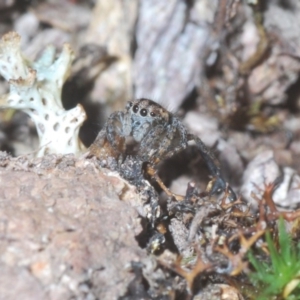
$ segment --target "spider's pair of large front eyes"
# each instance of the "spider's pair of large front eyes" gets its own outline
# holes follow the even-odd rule
[[[148,112],[147,109],[144,108],[140,110],[140,111],[140,115],[144,117],[147,116]],[[133,108],[133,112],[136,113],[139,111],[139,109],[138,105],[134,105]],[[152,112],[150,112],[150,115],[153,117],[156,115]]]

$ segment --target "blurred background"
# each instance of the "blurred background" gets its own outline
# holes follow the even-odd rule
[[[251,202],[251,190],[275,181],[279,184],[274,200],[281,205],[299,205],[300,171],[300,121],[299,117],[300,99],[300,2],[296,0],[96,0],[54,0],[36,1],[0,0],[0,36],[14,29],[22,36],[22,49],[25,56],[31,59],[37,59],[46,45],[53,44],[59,52],[64,43],[70,43],[75,52],[75,59],[70,77],[64,87],[62,96],[65,108],[70,109],[80,102],[87,112],[88,118],[81,130],[80,137],[86,146],[90,145],[110,114],[117,110],[122,110],[129,99],[143,97],[155,100],[182,118],[189,131],[199,136],[219,157],[224,175],[234,188]],[[38,144],[34,125],[26,115],[17,111],[7,110],[0,112],[0,149],[16,155],[26,154],[35,150]],[[175,192],[184,193],[188,180],[207,183],[208,173],[196,150],[191,148],[160,166],[160,176]],[[0,94],[6,93],[9,85],[1,78],[0,85]]]

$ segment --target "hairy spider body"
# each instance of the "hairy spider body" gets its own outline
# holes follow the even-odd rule
[[[213,194],[224,191],[227,187],[232,201],[236,198],[234,193],[229,186],[229,189],[221,175],[217,160],[198,137],[188,133],[185,127],[179,119],[160,105],[153,101],[148,99],[140,99],[128,102],[124,111],[119,111],[112,114],[103,128],[90,148],[90,153],[101,159],[107,160],[112,158],[115,159],[114,165],[121,164],[128,154],[128,139],[132,138],[135,145],[133,154],[138,157],[139,161],[150,163],[153,167],[161,161],[172,156],[180,151],[184,150],[189,144],[194,143],[205,161],[214,180],[209,192]]]

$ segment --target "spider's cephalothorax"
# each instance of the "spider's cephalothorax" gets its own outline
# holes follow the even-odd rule
[[[214,178],[213,184],[209,191],[212,194],[226,190],[226,183],[220,173],[217,161],[201,140],[196,136],[187,133],[187,130],[179,119],[160,105],[151,100],[145,99],[140,99],[128,102],[124,111],[115,112],[111,115],[103,128],[90,148],[90,153],[103,160],[107,160],[113,158],[117,164],[123,161],[126,157],[128,145],[128,138],[133,139],[136,144],[134,155],[138,157],[140,161],[150,163],[153,167],[162,160],[170,157],[186,148],[189,144],[194,143],[199,150],[209,169],[211,174]],[[235,198],[235,194],[229,187],[229,192],[233,201]]]
[[[126,108],[128,116],[130,116],[130,126],[129,130],[131,130],[131,134],[136,142],[141,142],[149,132],[151,129],[161,127],[161,128],[168,124],[170,119],[170,115],[165,109],[154,102],[146,99],[141,99],[143,100],[139,100],[128,102]]]
[[[186,130],[180,121],[163,107],[151,100],[145,99],[140,99],[128,103],[126,107],[127,112],[125,114],[129,120],[129,128],[126,130],[125,135],[131,135],[135,141],[139,143],[137,154],[144,160],[156,164],[165,158],[173,156],[177,152],[185,148],[187,144],[187,134]]]

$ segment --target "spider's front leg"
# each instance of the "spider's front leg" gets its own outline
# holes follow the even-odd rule
[[[173,116],[172,121],[167,131],[167,135],[172,142],[166,152],[164,158],[168,158],[181,151],[185,149],[191,142],[195,143],[211,174],[214,178],[211,188],[209,190],[210,195],[211,195],[225,191],[228,193],[230,201],[236,201],[236,196],[234,192],[231,188],[226,182],[223,178],[221,174],[218,161],[205,145],[200,138],[191,134],[188,134],[184,126],[181,121],[177,118]]]
[[[166,147],[168,147],[169,143],[169,142],[166,138],[166,131],[165,126],[161,125],[157,125],[149,131],[141,141],[138,153],[140,157],[141,157],[143,161],[148,162],[154,165],[155,165],[160,162],[166,151]]]
[[[93,143],[90,147],[90,154],[95,156],[101,160],[106,160],[109,158],[113,158],[117,161],[121,159],[126,149],[126,143],[125,137],[130,135],[131,127],[130,119],[128,115],[123,112],[118,111],[112,114],[107,121],[104,127],[100,132]]]
[[[209,191],[211,195],[225,191],[227,191],[230,201],[234,201],[236,200],[236,196],[233,190],[232,189],[226,182],[222,177],[218,161],[217,160],[211,152],[202,141],[200,138],[194,135],[188,133],[187,138],[188,142],[194,142],[200,152],[200,153],[206,164],[211,174],[214,178],[212,186]]]
[[[173,197],[178,201],[184,200],[184,197],[173,193],[167,188],[159,177],[154,167],[157,164],[163,159],[171,157],[176,153],[182,150],[186,147],[186,143],[181,141],[186,141],[186,131],[184,127],[179,127],[179,123],[173,120],[170,124],[158,125],[151,129],[143,139],[140,145],[139,154],[142,158],[143,161],[148,162],[145,166],[145,170],[146,174],[155,180],[161,188],[168,196]]]
[[[125,137],[130,135],[131,129],[131,123],[130,116],[127,114],[121,111],[112,114],[109,118],[106,124],[106,136],[108,141],[114,150],[121,152],[119,153],[124,153],[126,149],[125,141]]]
[[[143,141],[141,149],[144,148],[146,151],[147,147],[153,150],[150,153],[150,161],[155,164],[156,164],[165,159],[170,158],[183,150],[187,147],[187,132],[185,128],[178,118],[172,116],[170,123],[164,126],[157,126],[154,130],[150,131],[147,137]],[[159,129],[159,134],[153,131]]]

